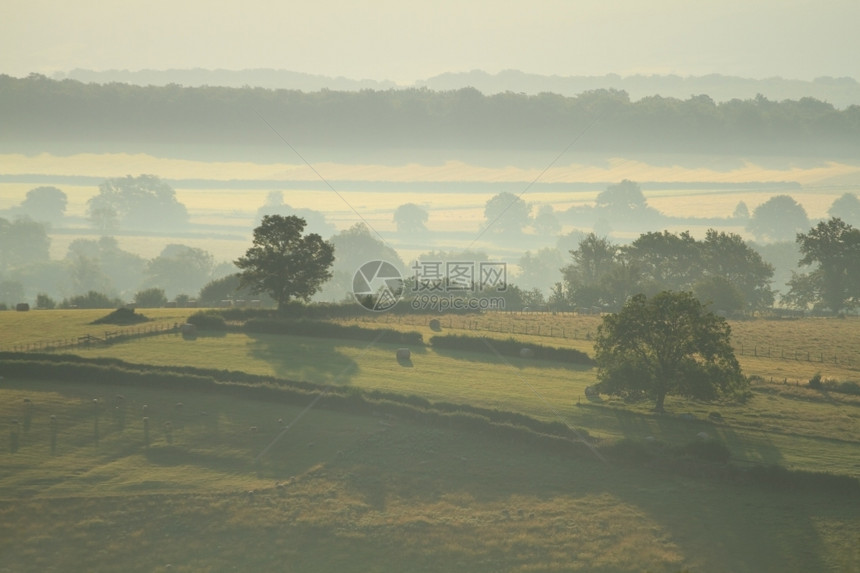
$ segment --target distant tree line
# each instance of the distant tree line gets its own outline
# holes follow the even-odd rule
[[[770,286],[774,268],[737,235],[711,229],[700,242],[686,232],[675,234],[668,231],[644,233],[629,245],[618,245],[593,233],[584,237],[576,248],[570,251],[570,263],[562,268],[563,281],[557,285],[551,297],[551,302],[576,308],[618,311],[631,297],[640,294],[651,296],[664,291],[680,291],[691,292],[714,309],[727,313],[752,312],[773,306],[775,296]]]
[[[856,157],[860,147],[860,105],[841,109],[810,97],[774,102],[764,97],[718,103],[705,94],[684,99],[654,96],[632,101],[626,92],[609,89],[592,90],[570,97],[546,93],[531,95],[507,92],[488,96],[471,87],[446,92],[421,89],[304,92],[257,88],[142,86],[123,84],[87,84],[72,80],[57,81],[35,74],[23,79],[0,74],[0,144],[8,149],[27,145],[47,150],[81,147],[134,151],[153,145],[196,145],[242,147],[248,152],[266,147],[283,147],[283,143],[260,118],[264,119],[295,146],[325,148],[425,149],[560,150],[575,140],[591,151],[633,152],[642,151]]]

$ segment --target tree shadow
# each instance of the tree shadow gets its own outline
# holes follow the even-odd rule
[[[357,342],[331,339],[248,333],[248,353],[251,358],[269,363],[278,377],[305,382],[340,385],[347,384],[359,372],[359,366],[355,361],[336,349],[348,345],[362,348],[366,347]]]

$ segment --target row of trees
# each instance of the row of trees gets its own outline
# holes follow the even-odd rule
[[[700,242],[686,232],[675,234],[666,231],[643,234],[629,245],[620,245],[592,233],[586,236],[571,253],[571,263],[562,268],[563,282],[557,285],[553,294],[553,302],[572,305],[577,308],[619,309],[632,296],[642,293],[650,295],[666,290],[695,292],[699,298],[709,301],[718,309],[727,312],[750,312],[772,306],[775,294],[769,286],[774,270],[758,253],[746,244],[740,236],[711,229]]]
[[[64,259],[56,260],[50,258],[50,238],[45,225],[28,219],[17,219],[11,222],[0,218],[0,297],[0,304],[13,305],[32,297],[34,293],[43,293],[52,297],[69,297],[93,291],[105,294],[111,298],[128,297],[139,290],[155,287],[162,289],[170,299],[182,294],[195,295],[208,281],[236,272],[232,262],[217,263],[213,255],[204,249],[175,243],[166,245],[158,255],[152,258],[146,258],[122,249],[114,236],[104,236],[97,239],[76,239],[71,242]]]
[[[282,132],[290,134],[290,143],[303,147],[373,149],[421,148],[454,149],[564,149],[575,134],[582,134],[582,142],[589,150],[750,154],[800,154],[854,157],[860,149],[860,105],[838,110],[828,103],[809,98],[776,102],[763,97],[717,103],[705,94],[683,100],[654,96],[632,101],[624,91],[599,89],[568,97],[548,93],[530,95],[509,92],[486,96],[472,88],[436,92],[426,89],[344,92],[325,90],[311,93],[255,88],[108,85],[86,84],[71,80],[56,81],[36,74],[23,79],[0,75],[0,121],[4,126],[1,143],[24,145],[31,142],[50,147],[76,142],[84,148],[122,143],[132,152],[156,144],[229,146],[233,154],[239,146],[259,155],[260,146],[283,146],[254,115],[255,110]]]
[[[626,180],[606,187],[597,197],[593,206],[575,206],[564,212],[556,212],[551,205],[543,205],[536,209],[519,195],[502,191],[486,201],[484,208],[484,222],[480,232],[496,242],[519,241],[529,228],[533,236],[548,239],[561,233],[563,223],[574,224],[589,220],[597,229],[602,221],[607,226],[634,224],[636,228],[651,228],[668,223],[670,219],[649,205],[638,183]],[[99,192],[87,202],[87,214],[90,224],[102,234],[112,234],[119,230],[178,231],[189,223],[189,215],[185,206],[177,200],[175,191],[170,185],[153,175],[107,179],[99,185]],[[772,197],[760,205],[751,213],[744,202],[739,203],[731,217],[735,224],[743,224],[759,240],[767,242],[793,241],[796,234],[809,228],[810,222],[805,209],[790,196],[782,194]],[[10,215],[56,225],[62,222],[68,199],[65,193],[56,187],[42,186],[30,190],[22,203],[10,210]],[[283,191],[272,191],[255,215],[258,224],[264,215],[295,215],[305,219],[309,230],[325,237],[334,235],[337,231],[322,212],[306,208],[295,208],[284,202]],[[429,209],[413,202],[399,205],[392,215],[399,234],[420,239],[428,233]],[[852,224],[860,224],[860,200],[854,193],[845,193],[833,202],[828,213]]]
[[[728,313],[750,313],[773,307],[777,293],[770,287],[774,267],[738,235],[710,229],[701,242],[686,232],[675,234],[667,231],[642,234],[629,245],[619,245],[590,233],[570,252],[571,262],[562,268],[563,281],[555,286],[550,302],[581,308],[619,309],[633,296],[640,294],[653,295],[662,291],[690,291],[713,308]],[[820,312],[840,313],[860,306],[860,230],[835,217],[795,236],[801,256],[797,264],[810,269],[806,272],[793,272],[786,291],[779,299],[783,305],[801,310],[815,309]]]

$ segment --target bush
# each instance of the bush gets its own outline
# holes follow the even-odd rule
[[[139,307],[146,308],[159,308],[164,306],[167,302],[167,300],[164,289],[154,287],[140,291],[138,291],[134,296],[134,304]]]
[[[808,382],[808,387],[815,389],[822,389],[822,377],[820,373],[816,373]]]
[[[63,308],[81,308],[86,309],[115,308],[122,307],[124,302],[116,298],[110,298],[108,295],[94,291],[90,291],[85,295],[79,295],[63,300],[60,306]]]
[[[116,310],[103,317],[92,322],[91,324],[105,324],[124,325],[137,324],[143,322],[149,321],[149,319],[143,315],[137,313],[132,309],[123,307]]]
[[[210,330],[219,331],[228,329],[225,319],[219,314],[215,312],[197,312],[188,317],[187,322],[194,325],[201,330]]]
[[[824,380],[819,382],[819,386],[816,388],[822,388],[828,391],[854,395],[860,395],[860,384],[853,381],[849,381],[839,382],[835,380]],[[813,387],[811,383],[809,387]]]
[[[430,344],[435,347],[486,353],[498,353],[505,356],[522,357],[521,352],[523,348],[523,343],[513,338],[505,340],[496,340],[486,341],[482,338],[465,335],[442,335],[431,337]],[[546,360],[587,365],[594,365],[593,360],[586,354],[575,349],[551,347],[531,344],[527,346],[533,353],[532,357],[538,360]]]
[[[846,382],[839,383],[835,391],[847,394],[860,395],[860,386],[857,382],[851,381],[844,381]]]
[[[53,309],[56,307],[56,303],[49,295],[42,293],[38,293],[36,299],[36,309]]]

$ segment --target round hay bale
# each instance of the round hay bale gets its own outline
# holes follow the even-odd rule
[[[711,439],[711,437],[708,433],[704,432],[699,432],[696,437],[700,440],[703,441],[707,441]]]
[[[534,350],[530,348],[526,347],[522,348],[521,348],[519,353],[521,358],[534,358],[535,354]]]
[[[436,332],[441,331],[441,324],[439,320],[434,318],[429,321],[428,325],[430,329]]]
[[[398,348],[396,352],[396,356],[398,360],[405,361],[411,359],[411,353],[410,349],[406,348]]]

